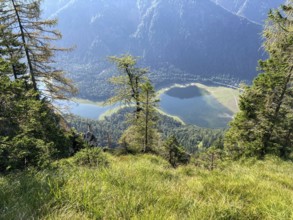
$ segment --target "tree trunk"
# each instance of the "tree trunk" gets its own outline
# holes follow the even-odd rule
[[[33,85],[33,89],[36,91],[38,91],[38,90],[34,73],[34,70],[32,65],[31,58],[29,53],[29,49],[28,49],[24,32],[24,28],[23,28],[22,24],[17,7],[15,3],[15,0],[12,0],[13,5],[15,13],[17,17],[17,19],[19,26],[20,29],[22,42],[25,50],[25,53],[27,60],[30,72],[30,77]],[[38,97],[37,97],[38,99],[40,98]]]
[[[134,98],[136,105],[136,109],[135,111],[136,115],[136,119],[139,119],[139,113],[141,110],[139,99],[139,84],[137,75],[135,78],[135,82],[134,80],[134,76],[128,68],[127,66],[125,69],[125,70],[128,76],[132,92],[132,97]]]
[[[285,142],[280,150],[280,155],[282,158],[286,158],[288,157],[288,153],[290,153],[290,150],[288,151],[287,149],[292,149],[292,140],[291,138],[293,130],[292,128],[290,129],[289,130],[286,136]]]
[[[17,74],[16,69],[14,64],[12,64],[12,68],[15,81],[16,79],[17,81]]]
[[[146,113],[145,120],[145,143],[144,152],[148,151],[149,150],[148,143],[149,145],[148,138],[148,130],[149,114],[149,91],[146,91],[146,108],[145,112],[146,110],[145,115]]]

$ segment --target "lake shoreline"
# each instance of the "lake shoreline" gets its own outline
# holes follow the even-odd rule
[[[205,91],[212,96],[222,105],[228,109],[234,114],[238,111],[238,98],[240,93],[239,89],[228,87],[221,85],[220,86],[216,85],[205,85],[198,82],[191,83],[181,84],[176,83],[168,87],[158,90],[157,93],[158,98],[165,94],[170,90],[177,88],[186,88],[194,86],[201,90]],[[106,117],[108,117],[122,109],[127,106],[120,105],[116,104],[118,105],[112,107],[112,109],[110,105],[105,105],[105,102],[99,101],[93,101],[86,99],[74,98],[69,101],[74,103],[78,106],[70,106],[76,109],[71,112],[74,114],[76,114],[82,117],[97,120],[102,120]],[[177,114],[171,114],[164,110],[163,110],[160,105],[157,109],[160,114],[170,117],[184,125],[187,124],[186,121]],[[76,108],[83,108],[83,111],[89,111],[86,107],[91,108],[93,113],[93,115],[86,115],[86,113],[81,113],[82,111],[77,111]],[[94,111],[95,106],[99,110]],[[202,127],[197,124],[193,124],[197,126]],[[98,115],[95,118],[94,115]]]
[[[227,85],[220,83],[212,82],[215,84],[219,84],[220,86],[214,85],[216,86],[212,86],[204,85],[203,83],[193,82],[195,83],[180,84],[176,83],[168,87],[158,90],[157,94],[160,96],[170,90],[174,88],[186,88],[191,86],[195,86],[208,92],[218,100],[222,105],[226,107],[234,113],[234,114],[238,112],[239,110],[238,104],[240,92],[240,88],[235,86]],[[225,93],[229,93],[232,97],[233,98],[232,103],[228,103],[232,101],[230,100],[225,100],[226,96],[222,94]]]

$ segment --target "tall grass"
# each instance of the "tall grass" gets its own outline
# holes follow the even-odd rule
[[[233,162],[223,165],[222,168],[211,172],[206,170],[197,168],[191,165],[174,169],[165,161],[158,157],[149,155],[137,156],[127,156],[115,157],[107,155],[110,164],[106,167],[97,168],[74,165],[73,160],[58,161],[57,169],[38,172],[34,171],[0,177],[0,219],[133,219],[283,219],[293,219],[293,163],[285,162],[272,158],[263,161]]]

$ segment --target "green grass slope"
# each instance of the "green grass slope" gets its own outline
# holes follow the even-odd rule
[[[43,171],[28,171],[7,176],[0,176],[0,219],[181,219],[293,219],[293,163],[285,162],[272,158],[262,161],[237,162],[223,164],[217,171],[207,171],[190,165],[176,169],[172,169],[167,162],[158,157],[149,155],[137,156],[123,156],[117,157],[105,155],[109,161],[108,167],[85,167],[73,165],[72,159],[58,162],[55,169]]]

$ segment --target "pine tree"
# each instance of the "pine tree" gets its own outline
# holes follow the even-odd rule
[[[246,87],[244,92],[240,98],[240,111],[232,123],[230,129],[227,133],[225,143],[226,148],[234,155],[257,156],[262,159],[266,154],[275,154],[284,158],[288,157],[293,150],[293,136],[292,132],[293,126],[292,118],[293,112],[293,89],[292,85],[293,63],[293,1],[291,0],[286,6],[282,6],[280,10],[271,11],[264,32],[265,41],[264,46],[269,55],[268,59],[264,61],[260,61],[260,69],[262,72],[254,81],[252,87]]]

